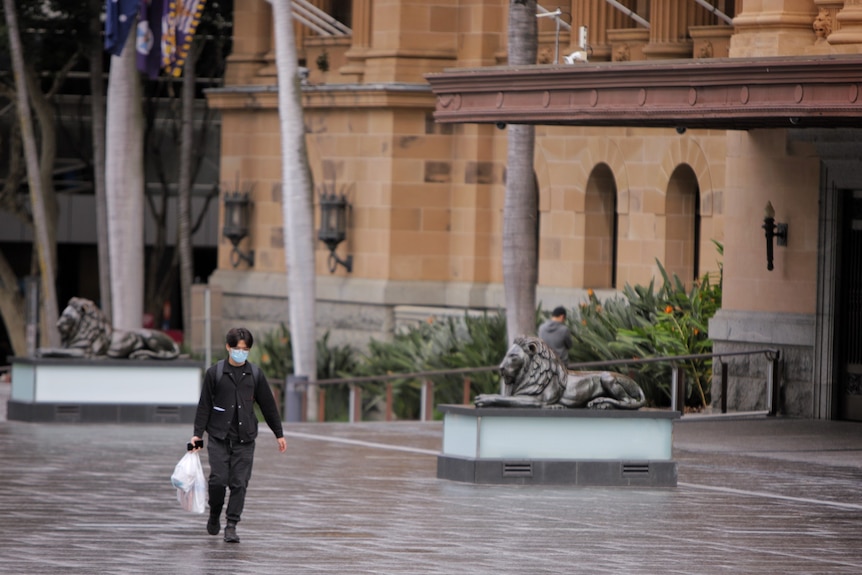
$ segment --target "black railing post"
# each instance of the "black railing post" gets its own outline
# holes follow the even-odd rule
[[[728,383],[728,375],[727,362],[721,360],[720,367],[721,389],[720,387],[721,397],[720,403],[721,405],[721,413],[723,414],[727,413],[727,405]]]
[[[672,368],[671,393],[671,409],[680,412],[681,416],[684,415],[685,395],[685,381],[684,370],[681,370],[678,365],[673,365]]]
[[[318,422],[325,422],[326,393],[326,388],[320,385],[318,393]]]
[[[420,414],[420,421],[433,421],[434,403],[434,382],[429,379],[424,379],[421,385]]]
[[[471,397],[471,379],[469,376],[465,376],[463,380],[463,398],[462,400],[464,405],[469,405]]]
[[[679,411],[678,407],[679,403],[678,394],[678,387],[677,383],[678,375],[678,368],[673,364],[671,374],[671,383],[670,387],[671,395],[671,407],[670,405],[672,411]]]
[[[362,418],[362,389],[360,385],[351,383],[349,386],[349,422],[354,423],[361,422]]]
[[[780,350],[776,350],[772,353],[767,353],[767,385],[768,415],[773,416],[777,415],[779,408],[780,384]]]
[[[393,385],[391,381],[386,381],[385,386],[386,407],[385,420],[386,422],[392,421],[393,417]]]

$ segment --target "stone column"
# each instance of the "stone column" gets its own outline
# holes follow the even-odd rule
[[[800,55],[809,51],[815,40],[813,24],[819,10],[811,0],[775,0],[768,2],[743,2],[741,11],[734,19],[735,32],[731,40],[730,57],[763,57]]]
[[[477,2],[473,3],[461,3],[458,9],[458,67],[478,67],[505,64],[507,35],[506,27],[508,6],[498,2]]]
[[[828,41],[830,45],[862,44],[862,0],[845,0],[843,8],[836,14],[835,21],[838,25],[828,37]]]
[[[578,34],[578,27],[584,25],[588,27],[588,42],[593,52],[589,55],[590,61],[610,61],[612,57],[612,47],[608,35],[608,30],[625,29],[634,29],[639,27],[636,22],[621,11],[613,7],[604,0],[582,0],[574,2],[572,29],[569,52],[577,50]],[[636,12],[637,0],[620,0],[620,3]]]
[[[691,1],[681,2],[677,0],[655,0],[652,4],[650,16],[650,43],[643,51],[648,59],[690,58],[692,54],[692,42],[688,35],[689,26],[701,26],[709,24],[709,13],[702,7]]]
[[[372,3],[371,26],[371,46],[365,56],[364,83],[391,82],[425,83],[424,74],[445,69],[455,65],[458,51],[458,30],[455,24],[459,8],[454,0],[431,2],[424,0],[377,0]]]
[[[358,83],[362,81],[365,65],[365,57],[371,45],[371,0],[354,0],[352,4],[352,18],[351,22],[352,36],[352,46],[346,53],[347,64],[339,69],[339,74],[347,76],[346,80]]]
[[[266,54],[272,50],[272,17],[271,8],[268,3],[263,0],[247,0],[235,3],[233,21],[233,47],[231,55],[227,59],[225,85],[235,85],[250,84],[255,75],[266,65]]]

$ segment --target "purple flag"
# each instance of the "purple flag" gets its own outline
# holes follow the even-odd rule
[[[162,32],[162,20],[167,15],[168,0],[141,0],[137,28],[136,39],[137,67],[139,71],[147,74],[149,78],[154,79],[158,77],[162,62],[161,42]]]
[[[162,36],[161,40],[162,66],[167,74],[177,77],[181,75],[189,50],[205,4],[205,0],[168,0],[168,9],[166,15],[162,22]]]
[[[116,56],[120,56],[139,10],[139,5],[142,0],[106,0],[105,46],[105,50]]]

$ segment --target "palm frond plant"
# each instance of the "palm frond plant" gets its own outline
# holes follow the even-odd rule
[[[412,373],[429,369],[429,364],[441,345],[440,329],[432,322],[427,322],[402,330],[394,335],[392,341],[386,342],[371,339],[358,369],[359,375],[388,375]],[[391,380],[393,399],[393,416],[403,419],[417,419],[419,415],[420,393],[422,382],[415,378]],[[386,383],[366,384],[363,389],[368,392],[368,397],[363,396],[363,415],[377,416],[385,409]]]
[[[289,328],[283,322],[279,327],[257,337],[250,353],[250,360],[261,368],[268,379],[284,381],[289,374],[293,374],[294,368],[292,355],[291,336]]]
[[[492,313],[485,312],[481,315],[464,314],[463,318],[447,318],[445,328],[450,338],[446,352],[433,359],[430,363],[431,369],[458,369],[483,367],[497,365],[505,355],[507,342],[506,317],[502,310]],[[500,390],[499,375],[495,370],[478,372],[464,375],[439,376],[435,378],[435,398],[437,403],[451,403],[460,404],[463,400],[463,378],[468,377],[470,381],[470,397],[483,393],[496,393]]]
[[[707,273],[687,291],[683,283],[676,275],[670,276],[661,263],[657,261],[662,278],[662,285],[656,290],[655,281],[646,286],[625,286],[622,292],[623,298],[610,298],[602,304],[590,290],[587,302],[580,305],[569,322],[575,344],[570,353],[570,362],[584,362],[617,359],[638,359],[651,357],[692,355],[711,353],[712,343],[708,336],[708,321],[721,306],[721,274],[716,284]],[[649,403],[653,405],[668,405],[671,394],[670,384],[672,367],[668,362],[636,364],[618,370],[633,376],[645,391]],[[680,367],[684,370],[687,383],[686,405],[696,409],[704,407],[711,401],[712,359],[692,359],[683,361]],[[715,243],[721,252],[721,244]]]
[[[708,321],[721,306],[721,272],[717,282],[706,274],[687,291],[677,276],[670,276],[658,261],[662,283],[658,288],[653,280],[647,285],[625,286],[619,295],[600,302],[594,292],[588,291],[587,301],[567,313],[567,322],[575,342],[568,359],[572,363],[710,353],[713,346],[708,336]],[[462,317],[434,318],[398,330],[390,341],[370,340],[366,351],[360,353],[347,346],[331,346],[328,332],[317,342],[318,379],[405,374],[427,371],[495,366],[505,357],[508,339],[505,312],[466,314]],[[253,349],[253,355],[268,377],[283,380],[293,369],[289,330],[283,326],[263,336]],[[615,369],[634,377],[645,391],[650,406],[669,405],[672,366],[665,362],[626,365]],[[712,360],[686,360],[681,365],[688,381],[686,404],[694,409],[706,406],[711,400]],[[393,414],[396,418],[416,420],[419,416],[422,380],[414,377],[392,379]],[[464,374],[432,376],[435,387],[435,403],[462,403]],[[363,384],[363,420],[384,417],[387,382]],[[348,389],[346,385],[327,389],[326,409],[331,418],[347,419]],[[494,370],[471,374],[471,395],[499,392],[499,374]],[[536,313],[536,325],[546,317],[540,305]]]
[[[294,366],[292,354],[291,335],[289,328],[283,322],[279,327],[260,336],[253,347],[250,356],[250,360],[260,366],[267,378],[272,381],[284,382],[288,376],[294,374]],[[334,379],[348,376],[355,372],[358,361],[356,352],[351,346],[345,345],[338,346],[329,344],[330,335],[327,330],[317,341],[317,380]],[[349,386],[345,384],[327,386],[325,412],[329,420],[346,421],[347,417]]]
[[[348,377],[356,372],[358,361],[356,351],[350,345],[330,345],[329,340],[330,334],[328,330],[317,341],[317,380],[338,379]],[[336,421],[349,421],[349,399],[350,387],[347,383],[327,385],[325,391],[325,412],[327,420]]]

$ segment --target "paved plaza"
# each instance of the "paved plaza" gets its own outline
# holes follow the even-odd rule
[[[435,479],[436,455],[441,446],[441,423],[287,424],[288,453],[280,454],[269,431],[262,433],[243,520],[238,526],[241,544],[228,544],[205,533],[206,516],[182,512],[169,479],[191,433],[191,425],[112,425],[29,423],[0,420],[0,457],[3,479],[0,500],[0,574],[128,574],[542,574],[862,574],[862,424],[778,419],[711,420],[686,417],[674,425],[674,457],[679,465],[679,486],[660,489],[472,485]]]

